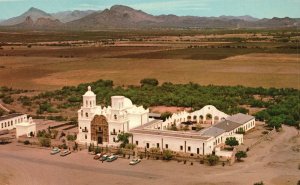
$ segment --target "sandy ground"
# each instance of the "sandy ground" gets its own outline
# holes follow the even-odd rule
[[[14,143],[0,146],[0,184],[19,185],[50,185],[55,184],[70,185],[119,184],[125,185],[126,184],[160,184],[213,185],[217,184],[228,185],[251,185],[255,182],[262,181],[266,184],[283,185],[295,185],[300,178],[299,174],[298,165],[300,162],[300,153],[292,150],[292,146],[300,145],[300,136],[295,128],[285,126],[282,132],[275,134],[272,140],[263,142],[247,153],[248,157],[243,163],[237,163],[232,166],[219,166],[211,167],[199,164],[189,165],[184,165],[183,163],[148,160],[143,160],[138,166],[128,166],[128,159],[119,159],[112,163],[94,161],[90,155],[85,151],[74,153],[66,157],[54,156],[49,155],[49,150],[39,149],[34,149],[15,145]]]

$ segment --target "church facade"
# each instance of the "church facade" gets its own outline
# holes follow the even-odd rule
[[[229,115],[220,111],[210,104],[199,110],[190,113],[185,111],[174,114],[169,118],[164,121],[151,118],[149,118],[149,109],[145,109],[141,106],[134,105],[131,100],[123,96],[111,96],[111,106],[103,107],[96,105],[96,96],[92,91],[90,86],[87,91],[83,96],[83,104],[80,110],[78,110],[78,126],[79,132],[77,136],[77,141],[81,144],[88,144],[92,143],[96,145],[99,144],[105,146],[118,146],[117,137],[119,133],[131,133],[130,143],[134,144],[139,148],[144,148],[149,149],[155,147],[161,150],[168,149],[176,152],[191,153],[206,155],[210,154],[219,146],[225,143],[227,137],[235,137],[239,142],[239,144],[243,143],[243,135],[236,132],[241,129],[246,132],[255,127],[255,117],[248,115],[239,113],[234,115]],[[210,115],[210,126],[199,131],[194,130],[182,131],[173,131],[169,129],[173,126],[180,127],[180,125],[187,122],[200,123],[206,122],[208,115]]]

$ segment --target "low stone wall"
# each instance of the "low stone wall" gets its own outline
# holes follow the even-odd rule
[[[276,133],[276,129],[274,128],[273,130],[268,132],[268,133],[264,135],[256,141],[249,146],[248,148],[251,149],[263,141],[269,138],[275,133]]]

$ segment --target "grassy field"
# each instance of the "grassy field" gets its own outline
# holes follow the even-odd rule
[[[185,83],[192,82],[203,84],[228,85],[241,85],[255,87],[261,86],[266,87],[290,87],[300,89],[300,64],[297,43],[294,42],[298,34],[293,31],[281,30],[274,31],[270,30],[255,31],[251,30],[156,30],[123,31],[117,30],[113,32],[101,31],[89,32],[0,32],[1,45],[0,50],[0,84],[15,88],[45,90],[59,89],[63,86],[74,85],[85,82],[95,81],[99,79],[111,79],[118,85],[125,85],[138,84],[141,79],[148,77],[156,78],[161,82]],[[276,40],[287,37],[291,38],[289,42],[280,42]],[[76,42],[81,39],[91,40],[91,42]],[[264,41],[252,41],[259,38],[264,38]],[[242,42],[237,37],[248,40]],[[50,43],[37,43],[35,42],[52,42]],[[30,48],[27,42],[31,43]],[[105,40],[100,42],[101,38]]]
[[[138,84],[142,78],[151,77],[157,78],[161,82],[169,81],[175,83],[182,83],[193,82],[205,85],[209,84],[222,85],[240,85],[256,87],[258,86],[269,87],[288,87],[299,88],[299,77],[300,73],[299,69],[300,63],[297,55],[287,54],[249,54],[247,55],[237,56],[221,60],[195,60],[173,59],[126,59],[104,58],[60,58],[38,57],[1,57],[1,65],[6,67],[0,69],[0,85],[4,85],[16,88],[28,89],[49,90],[55,89],[69,85],[76,85],[80,83],[94,81],[100,79],[111,79],[118,85],[125,85]]]

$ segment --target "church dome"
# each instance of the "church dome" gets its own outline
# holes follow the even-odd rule
[[[133,105],[131,100],[129,98],[125,98],[124,101],[124,107],[127,108],[132,107],[132,105]]]
[[[91,86],[88,86],[88,91],[82,96],[96,96],[92,90],[91,92]]]

